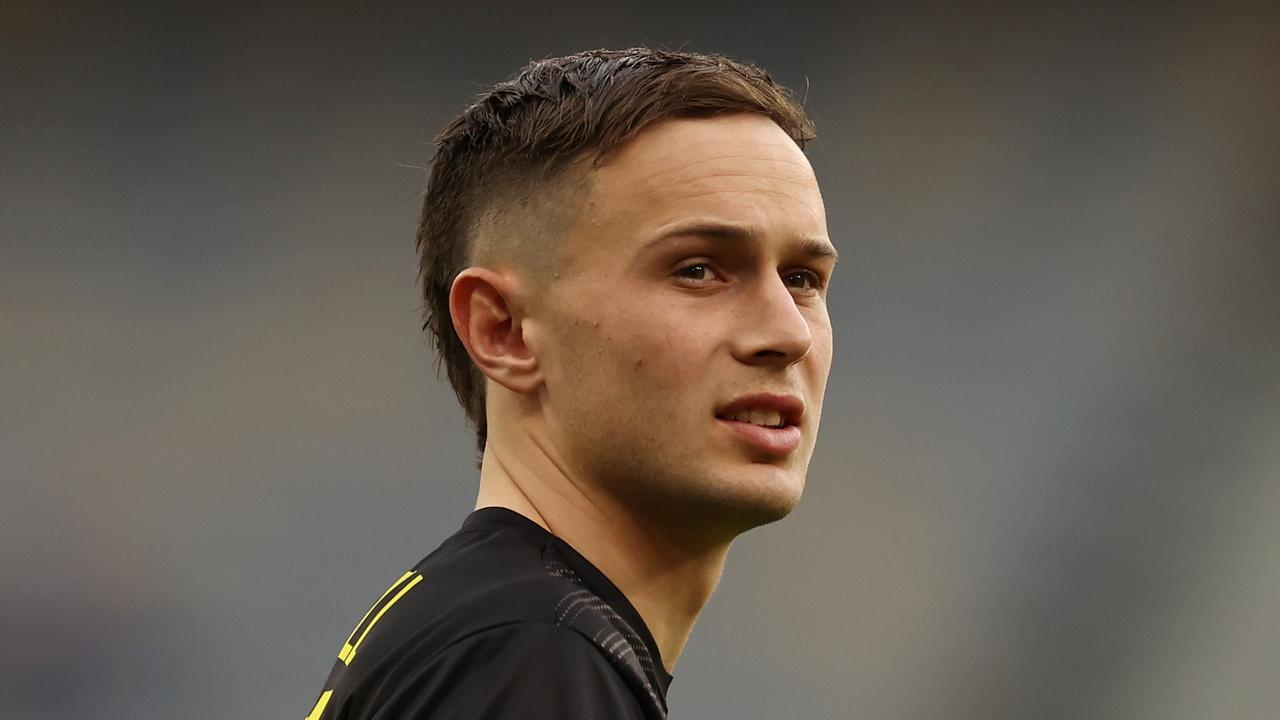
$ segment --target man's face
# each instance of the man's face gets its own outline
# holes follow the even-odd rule
[[[546,378],[540,392],[549,436],[566,470],[636,512],[672,526],[713,526],[734,533],[784,517],[799,500],[815,442],[832,354],[832,335],[825,290],[835,262],[820,251],[831,249],[819,187],[807,159],[786,133],[764,115],[740,114],[708,119],[669,119],[645,129],[593,172],[579,219],[566,237],[569,265],[548,288],[540,361]],[[792,427],[772,429],[723,417],[730,403],[758,393],[789,397],[803,406],[802,418],[790,409]],[[748,403],[748,408],[770,410],[768,400]]]

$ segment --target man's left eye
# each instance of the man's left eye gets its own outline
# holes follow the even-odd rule
[[[785,280],[790,286],[808,290],[820,290],[822,287],[822,278],[815,272],[808,270],[802,270],[789,273],[785,276]],[[801,285],[796,285],[793,281],[796,278],[800,278]],[[807,281],[808,285],[804,285]]]

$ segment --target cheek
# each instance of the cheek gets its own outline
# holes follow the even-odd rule
[[[688,329],[678,329],[664,323],[635,322],[629,325],[622,339],[614,348],[621,353],[619,360],[631,376],[630,381],[650,391],[666,392],[686,389],[700,377],[705,378],[700,361],[702,357],[697,346],[697,334]]]
[[[617,378],[627,383],[630,379],[653,378],[655,382],[680,386],[696,363],[697,343],[706,334],[691,326],[690,319],[682,313],[678,318],[644,298],[636,297],[632,302],[620,302],[618,294],[596,302],[589,316],[582,317],[578,324],[591,345],[624,377]]]
[[[826,379],[833,361],[833,339],[829,327],[815,332],[812,351],[815,357],[815,365],[820,372],[822,379]]]
[[[813,392],[813,397],[819,411],[828,381],[833,360],[833,342],[829,327],[819,329],[815,327],[811,351],[806,363],[805,372]]]
[[[550,374],[572,393],[591,391],[595,397],[581,399],[605,406],[624,398],[635,413],[642,413],[647,408],[669,408],[687,398],[690,387],[711,381],[708,365],[712,342],[711,328],[695,324],[696,315],[690,315],[686,309],[664,308],[637,296],[624,302],[625,292],[597,292],[576,292],[574,304],[561,315],[556,334],[555,370]]]

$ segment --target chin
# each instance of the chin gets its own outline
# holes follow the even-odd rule
[[[605,484],[625,505],[674,533],[713,542],[724,542],[750,529],[775,522],[789,515],[799,502],[805,485],[809,457],[797,454],[787,459],[751,457],[740,455],[711,459],[706,451],[664,455],[657,449],[640,453],[615,452],[594,454],[603,461],[596,476],[608,478]],[[620,462],[619,456],[636,458],[634,462]],[[642,462],[654,458],[662,458],[660,463]]]
[[[762,466],[770,470],[755,477],[744,477],[740,471],[735,476],[704,485],[703,492],[691,499],[687,493],[684,502],[686,507],[697,508],[688,520],[708,527],[720,527],[723,533],[735,536],[751,529],[781,520],[791,513],[800,501],[805,482],[804,476],[773,466]]]
[[[741,504],[739,511],[742,521],[742,532],[757,527],[775,522],[784,518],[791,513],[798,504],[800,500],[803,481],[800,486],[793,490],[780,488],[773,492],[761,497],[754,497]]]

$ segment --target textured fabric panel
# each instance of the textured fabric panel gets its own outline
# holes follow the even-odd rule
[[[658,689],[660,685],[653,658],[638,633],[607,603],[587,587],[579,575],[571,569],[550,544],[543,552],[543,562],[548,573],[562,582],[561,595],[555,606],[555,624],[573,629],[585,637],[605,655],[631,686],[638,696],[650,700],[645,709],[647,718],[666,720],[667,706],[663,695]]]

